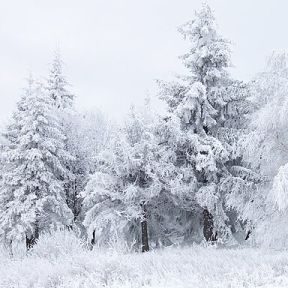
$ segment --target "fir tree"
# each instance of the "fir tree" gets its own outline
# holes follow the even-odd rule
[[[72,109],[74,100],[74,95],[67,90],[68,83],[63,75],[63,62],[61,56],[59,52],[55,52],[55,56],[53,60],[49,75],[47,81],[47,88],[49,96],[53,99],[53,102],[56,107],[60,109]]]
[[[182,57],[183,61],[189,72],[188,76],[182,77],[181,81],[172,83],[161,83],[161,97],[168,105],[168,114],[165,120],[165,126],[172,126],[171,132],[168,137],[172,137],[177,144],[171,147],[175,151],[177,158],[174,164],[178,175],[182,174],[182,179],[179,175],[169,189],[175,190],[172,185],[178,187],[177,196],[185,200],[181,205],[184,210],[193,212],[193,217],[202,212],[201,220],[203,227],[203,235],[206,240],[215,240],[220,237],[224,241],[232,238],[232,232],[236,224],[231,222],[230,211],[235,203],[231,201],[231,197],[239,194],[244,187],[249,190],[252,186],[253,179],[247,177],[248,169],[242,167],[242,162],[237,143],[245,123],[241,120],[249,111],[247,98],[248,94],[245,85],[230,78],[227,69],[230,65],[230,53],[229,42],[217,34],[215,20],[210,8],[205,4],[200,11],[195,14],[194,20],[182,26],[180,30],[185,38],[189,40],[190,46],[189,52]],[[175,125],[180,125],[176,130]],[[199,229],[195,226],[192,230]]]
[[[60,53],[57,51],[53,60],[47,82],[47,91],[50,98],[57,111],[58,117],[60,119],[62,132],[65,136],[65,148],[73,157],[67,162],[65,164],[68,174],[63,178],[67,182],[65,183],[66,201],[69,207],[73,212],[75,222],[80,212],[81,200],[79,196],[80,191],[82,191],[87,182],[88,175],[86,169],[86,165],[81,153],[81,147],[77,146],[78,142],[74,141],[73,129],[75,129],[77,124],[76,121],[78,119],[76,111],[74,111],[74,96],[68,89],[69,84],[63,74],[63,62]]]
[[[72,157],[64,150],[64,144],[65,138],[63,134],[53,107],[52,101],[41,84],[30,81],[24,96],[18,103],[17,110],[14,114],[12,126],[8,126],[6,136],[8,143],[5,148],[5,172],[2,178],[0,199],[1,205],[0,220],[1,234],[7,241],[22,240],[26,239],[27,249],[34,244],[40,232],[70,225],[72,218],[72,213],[66,204],[65,200],[64,183],[63,178],[67,173],[66,168],[63,164]]]

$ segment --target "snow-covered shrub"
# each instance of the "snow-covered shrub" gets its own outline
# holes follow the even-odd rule
[[[266,194],[265,202],[263,208],[261,218],[257,222],[254,239],[255,243],[266,248],[283,249],[288,249],[288,227],[287,223],[288,215],[288,198],[287,194],[288,190],[288,164],[285,164],[278,169],[278,174],[274,177],[272,185],[268,184],[265,190],[263,188],[262,192]]]
[[[268,218],[266,218],[257,225],[252,238],[253,242],[252,243],[263,248],[275,249],[279,250],[288,249],[288,227],[287,223],[288,213],[287,211],[283,213],[280,212],[274,213]]]
[[[0,247],[0,259],[1,259],[0,261],[3,261],[5,258],[5,260],[9,259],[12,255],[11,256],[11,251],[8,246],[7,248],[5,245],[1,244]]]
[[[38,257],[42,258],[51,259],[58,258],[64,256],[75,255],[83,253],[85,251],[86,245],[84,241],[78,237],[75,232],[66,230],[61,230],[51,233],[45,233],[41,234],[37,243],[29,252],[29,255]]]

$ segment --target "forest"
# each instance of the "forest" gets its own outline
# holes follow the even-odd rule
[[[245,82],[234,78],[230,73],[232,48],[231,41],[220,35],[213,11],[206,3],[196,11],[192,20],[180,26],[179,31],[190,48],[179,58],[186,70],[185,75],[177,75],[173,81],[157,80],[158,91],[156,96],[166,108],[160,114],[149,97],[143,100],[143,105],[132,105],[123,123],[113,121],[100,111],[80,112],[75,103],[76,95],[70,92],[70,85],[64,72],[61,52],[56,52],[45,80],[29,75],[12,116],[0,133],[0,234],[1,247],[0,287],[278,287],[288,287],[288,256],[285,251],[288,244],[288,117],[288,53],[275,51],[267,58],[266,68]]]

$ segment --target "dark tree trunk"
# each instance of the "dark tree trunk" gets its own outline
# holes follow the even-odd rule
[[[248,240],[250,236],[251,232],[251,230],[249,230],[246,235],[245,240]]]
[[[146,252],[149,251],[148,235],[147,220],[147,215],[146,206],[143,202],[141,205],[143,212],[143,218],[141,222],[141,230],[142,248],[142,252]]]
[[[26,234],[26,247],[27,251],[29,250],[36,244],[39,237],[39,230],[37,226],[36,226],[35,230],[33,235],[32,235],[28,238]]]
[[[96,240],[95,237],[95,230],[93,230],[92,238],[91,241],[91,245],[95,245]]]
[[[213,221],[213,215],[206,209],[204,209],[203,214],[203,231],[204,237],[206,240],[207,241],[216,241],[217,239],[217,232],[214,236],[213,230],[214,226]]]

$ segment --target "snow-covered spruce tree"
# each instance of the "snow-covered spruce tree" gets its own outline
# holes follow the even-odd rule
[[[243,190],[248,191],[253,188],[254,175],[250,170],[243,167],[241,157],[238,152],[237,142],[245,123],[242,119],[249,110],[247,88],[243,83],[231,79],[227,71],[230,64],[230,55],[229,42],[218,35],[215,25],[215,20],[210,8],[205,3],[201,10],[195,14],[195,19],[181,27],[181,31],[186,39],[190,41],[190,51],[183,56],[184,65],[188,68],[189,74],[178,81],[173,83],[161,83],[161,97],[168,105],[168,114],[165,118],[164,127],[176,135],[167,134],[175,139],[172,148],[178,157],[174,164],[177,171],[181,171],[175,179],[175,183],[171,182],[171,191],[182,200],[181,208],[192,213],[193,217],[198,217],[202,223],[204,239],[209,240],[220,238],[225,241],[233,238],[231,234],[242,227],[236,217],[232,217],[232,208],[239,210],[240,200],[236,203],[233,199],[238,199]],[[179,125],[179,129],[175,129],[175,125]],[[198,228],[190,227],[190,231]]]
[[[79,117],[74,109],[74,96],[68,89],[69,84],[66,80],[63,74],[63,63],[62,58],[59,52],[55,52],[55,54],[48,77],[46,87],[49,96],[52,100],[52,102],[57,111],[58,117],[60,119],[62,132],[65,136],[65,149],[74,157],[64,164],[70,173],[64,178],[65,180],[66,201],[69,207],[73,212],[75,222],[80,213],[81,201],[79,194],[84,188],[87,182],[88,173],[86,167],[85,160],[81,152],[81,148],[78,144],[79,142],[75,141],[74,133],[77,133],[76,128]]]
[[[53,104],[50,98],[41,84],[30,81],[24,96],[19,102],[13,118],[13,123],[7,127],[7,132],[5,133],[8,143],[5,147],[4,155],[5,159],[5,168],[1,185],[0,201],[1,205],[0,216],[0,232],[2,237],[8,242],[15,241],[22,241],[26,239],[27,248],[31,247],[35,242],[40,232],[70,225],[73,218],[73,214],[66,204],[63,178],[67,173],[66,168],[63,164],[71,158],[71,157],[64,148],[65,137],[62,133],[60,125],[54,110]]]
[[[272,56],[269,58],[266,70],[255,77],[251,84],[253,93],[251,97],[254,104],[255,110],[251,116],[250,131],[244,138],[245,151],[244,155],[247,162],[262,175],[264,180],[256,193],[254,193],[254,200],[251,204],[251,209],[247,209],[247,218],[252,219],[256,227],[256,240],[267,245],[277,247],[286,247],[288,232],[286,222],[288,211],[287,183],[288,175],[287,162],[288,164],[287,143],[288,139],[287,128],[288,123],[287,119],[288,99],[287,101],[288,87],[288,69],[287,54],[284,52],[279,53],[273,52]]]
[[[162,158],[160,154],[158,141],[155,137],[153,132],[155,125],[147,112],[138,112],[133,109],[130,116],[125,126],[114,140],[108,149],[100,154],[98,162],[98,168],[96,172],[88,183],[84,192],[85,196],[82,209],[86,210],[84,224],[87,227],[89,239],[93,242],[105,244],[114,239],[121,239],[130,246],[134,244],[135,248],[140,247],[143,252],[149,250],[149,243],[148,238],[152,233],[153,229],[150,221],[154,221],[152,209],[156,209],[155,204],[160,196],[163,186],[161,180],[167,169],[167,164],[161,161]]]
[[[59,52],[55,52],[55,54],[48,77],[47,82],[47,88],[49,96],[54,100],[54,104],[57,108],[62,109],[69,109],[69,110],[73,108],[74,99],[74,95],[67,89],[68,83],[65,78],[63,74],[63,62],[61,56]]]

